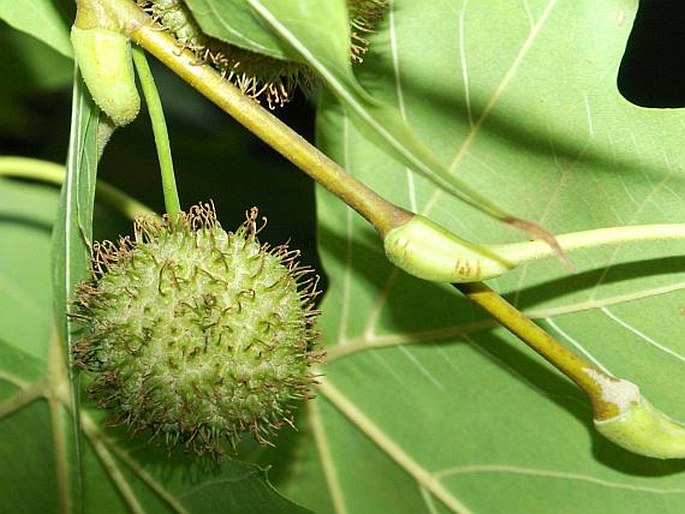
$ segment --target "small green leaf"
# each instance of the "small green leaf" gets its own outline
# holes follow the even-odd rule
[[[86,89],[78,72],[74,76],[71,128],[67,161],[67,170],[53,232],[52,264],[54,317],[61,343],[61,356],[48,359],[48,375],[68,386],[71,393],[71,421],[66,420],[63,412],[56,416],[62,419],[63,434],[69,441],[62,449],[70,454],[65,459],[68,476],[73,483],[69,489],[71,506],[81,505],[83,484],[80,427],[80,387],[78,374],[73,371],[71,347],[77,336],[73,320],[67,317],[73,311],[69,302],[77,283],[88,277],[90,266],[90,246],[92,239],[92,225],[98,154],[98,133],[101,128],[100,113]],[[69,378],[63,376],[65,368]],[[62,365],[57,363],[63,358]]]
[[[187,5],[191,10],[195,19],[205,33],[216,38],[242,48],[279,59],[298,59],[298,54],[290,49],[283,46],[280,37],[261,21],[245,0],[187,0]],[[319,2],[323,8],[328,2]]]
[[[0,0],[0,18],[16,29],[23,31],[42,41],[66,57],[72,57],[72,51],[69,36],[68,25],[51,0],[24,0],[20,1],[10,0]]]
[[[55,314],[60,332],[67,339],[70,331],[66,315],[68,311],[68,301],[76,284],[80,281],[88,278],[90,266],[90,244],[92,240],[92,222],[98,155],[98,135],[100,112],[93,102],[78,74],[74,86],[72,113],[72,122],[66,175],[53,235],[53,287]]]

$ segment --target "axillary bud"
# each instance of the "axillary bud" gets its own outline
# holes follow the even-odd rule
[[[135,119],[140,109],[140,98],[135,83],[130,42],[126,36],[117,31],[101,28],[81,28],[73,25],[71,35],[75,58],[84,81],[96,105],[118,126],[126,125]]]
[[[474,282],[496,277],[513,268],[515,264],[498,255],[485,246],[478,245],[459,238],[434,222],[420,215],[414,215],[409,221],[389,231],[384,238],[384,247],[386,255],[393,264],[414,276],[429,281],[455,283]]]

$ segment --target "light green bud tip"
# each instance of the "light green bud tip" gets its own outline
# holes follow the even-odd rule
[[[458,283],[478,281],[496,277],[514,267],[515,264],[497,255],[490,249],[461,239],[435,223],[420,215],[414,215],[408,222],[389,231],[384,238],[384,249],[389,260],[395,265],[412,275],[428,281]]]
[[[641,395],[638,387],[633,383],[623,380],[602,383],[602,394],[604,400],[617,406],[620,414],[607,420],[594,420],[596,430],[608,439],[627,450],[637,454],[653,458],[668,459],[685,458],[685,426],[672,419],[656,408]]]
[[[73,25],[71,35],[75,57],[83,78],[95,103],[118,126],[124,126],[135,119],[140,109],[140,98],[136,88],[131,53],[130,41],[121,33],[101,28],[83,29]]]

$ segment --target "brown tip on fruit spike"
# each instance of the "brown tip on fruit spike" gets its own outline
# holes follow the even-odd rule
[[[245,227],[248,231],[251,236],[256,236],[262,232],[266,228],[268,221],[266,217],[262,215],[259,227],[257,224],[257,220],[259,216],[259,212],[257,207],[253,207],[244,213],[246,218],[241,227]],[[268,248],[267,244],[264,248]]]
[[[361,63],[369,48],[369,40],[367,36],[375,31],[376,23],[382,19],[390,4],[390,0],[347,0],[350,20],[351,38],[351,47],[350,52],[352,61],[356,63]]]
[[[534,239],[541,240],[550,246],[554,255],[560,262],[563,266],[570,270],[575,268],[563,251],[556,238],[551,232],[544,227],[534,222],[514,217],[509,216],[501,219],[503,222],[524,231]]]

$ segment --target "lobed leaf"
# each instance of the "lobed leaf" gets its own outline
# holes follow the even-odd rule
[[[320,250],[331,285],[322,305],[322,326],[330,360],[315,408],[303,427],[315,436],[288,490],[299,500],[326,513],[333,504],[338,512],[461,512],[486,513],[575,512],[644,513],[685,508],[685,463],[642,458],[616,447],[593,432],[590,406],[574,385],[448,287],[420,282],[389,266],[364,221],[322,189],[318,194]],[[507,209],[513,209],[559,233],[610,226],[684,220],[682,111],[643,110],[626,102],[615,89],[616,72],[637,6],[632,2],[562,2],[546,0],[519,2],[451,0],[432,4],[394,0],[385,28],[375,35],[359,79],[376,97],[397,107],[415,132],[453,173]],[[617,375],[638,383],[646,397],[673,417],[685,420],[681,391],[685,388],[684,243],[673,242],[586,251],[573,256],[574,274],[552,261],[533,263],[490,284],[575,351]],[[319,144],[343,166],[392,201],[428,216],[467,239],[490,243],[511,241],[512,232],[438,191],[432,183],[384,155],[339,103],[327,96],[318,107]],[[312,491],[307,483],[323,473],[328,491]]]

